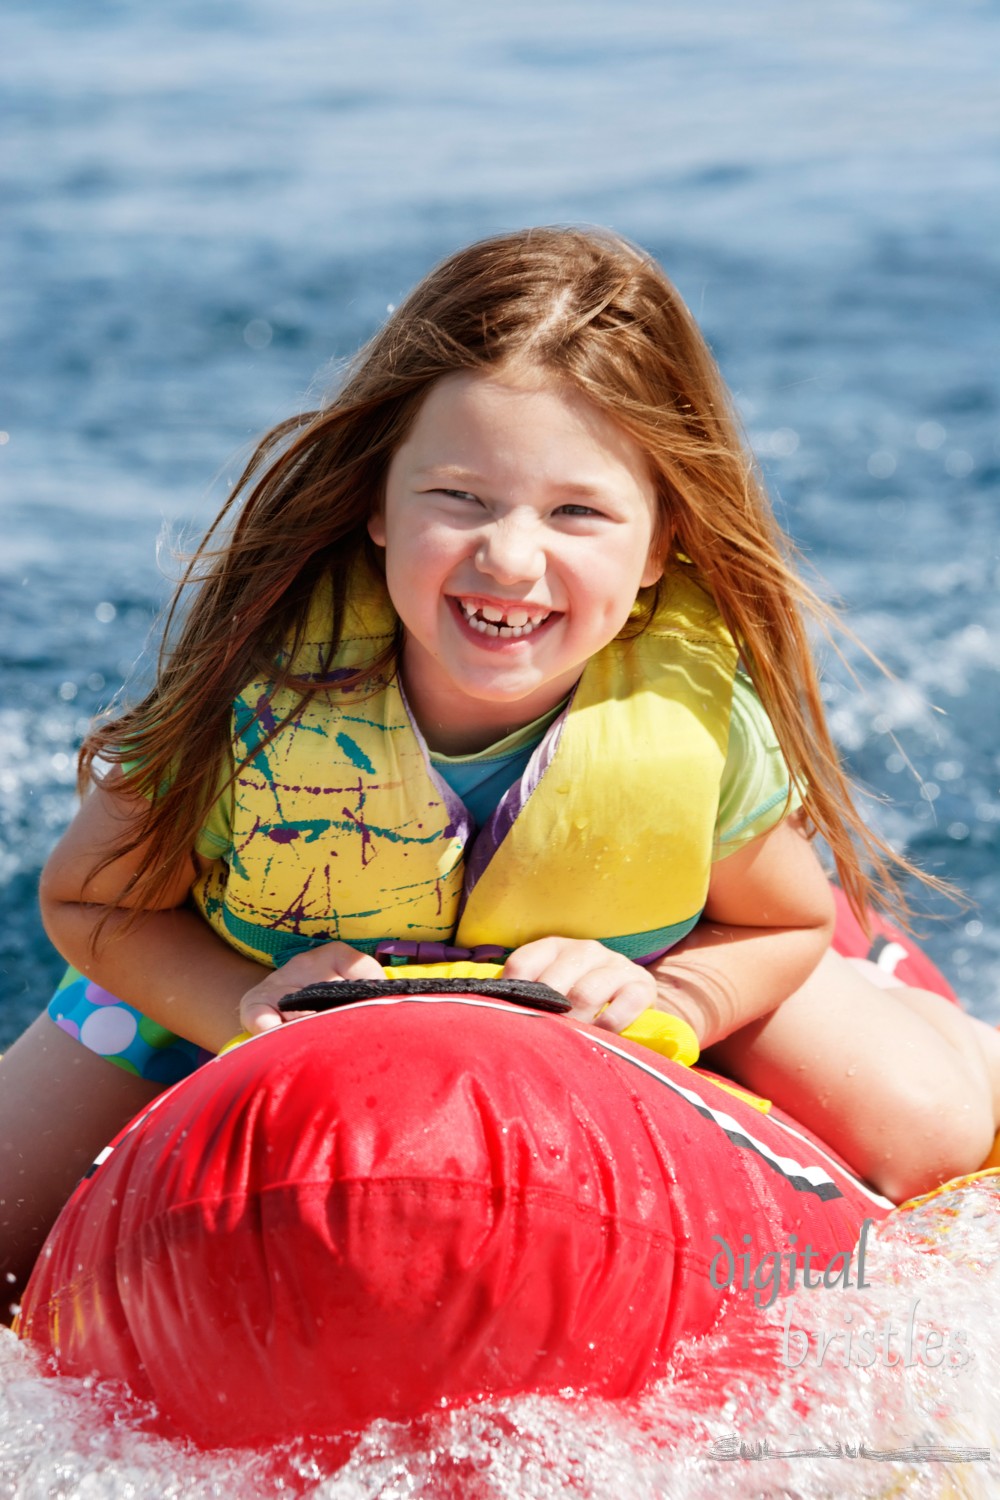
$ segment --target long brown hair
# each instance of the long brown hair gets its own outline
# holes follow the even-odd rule
[[[282,423],[263,439],[218,519],[193,557],[170,608],[155,686],[137,706],[92,730],[80,754],[80,784],[90,781],[96,760],[138,764],[133,783],[151,795],[143,826],[111,853],[111,859],[148,842],[148,855],[129,892],[130,905],[151,905],[190,852],[229,761],[231,702],[256,675],[279,680],[278,653],[301,635],[314,589],[329,579],[334,599],[328,666],[340,635],[346,574],[359,549],[370,547],[365,522],[381,501],[387,467],[431,385],[445,374],[516,364],[540,369],[572,385],[618,422],[647,455],[661,495],[661,538],[668,560],[684,555],[718,604],[770,717],[813,828],[824,836],[855,911],[874,901],[906,910],[898,877],[918,872],[864,825],[829,733],[805,626],[809,618],[829,632],[835,617],[801,576],[794,550],[777,526],[720,373],[693,318],[655,261],[609,231],[536,227],[477,243],[444,261],[423,280],[358,356],[341,388],[325,407]],[[660,588],[670,587],[670,562]]]

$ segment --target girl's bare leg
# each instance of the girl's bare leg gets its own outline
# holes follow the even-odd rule
[[[139,1111],[162,1091],[162,1087],[117,1068],[64,1033],[43,1013],[0,1060],[0,1324],[11,1319],[11,1306],[17,1304],[40,1248],[67,1198],[103,1146]]]
[[[978,1169],[993,1144],[1000,1107],[1000,1035],[932,992],[905,988],[886,989],[870,982],[860,968],[830,951],[806,984],[779,1008],[708,1049],[703,1061],[778,1103],[824,1139],[864,1178],[896,1203],[931,1188],[948,1178]]]

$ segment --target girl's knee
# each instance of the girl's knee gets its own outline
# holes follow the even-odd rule
[[[907,1098],[889,1102],[890,1116],[886,1131],[875,1143],[871,1158],[865,1165],[864,1174],[880,1192],[897,1203],[930,1191],[951,1179],[977,1171],[989,1155],[995,1136],[992,1113],[985,1100],[959,1101],[952,1094],[922,1097],[912,1091]]]

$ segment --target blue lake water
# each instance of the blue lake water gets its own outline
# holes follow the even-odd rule
[[[5,10],[0,302],[3,398],[0,425],[0,868],[8,914],[0,940],[0,1043],[7,1043],[40,1008],[60,967],[42,939],[33,897],[40,863],[73,809],[73,756],[84,724],[147,659],[147,639],[171,569],[169,540],[208,521],[254,434],[311,401],[420,274],[460,243],[521,223],[607,223],[653,250],[674,278],[710,337],[770,480],[780,517],[895,679],[885,683],[862,665],[863,691],[831,660],[827,691],[833,726],[855,775],[875,793],[872,821],[921,862],[964,888],[973,904],[928,926],[928,947],[973,1009],[1000,1021],[1000,589],[1000,337],[1000,11],[986,0],[843,0],[842,4],[565,0],[467,6],[452,0],[225,0],[213,6],[10,0]],[[35,1490],[24,1459],[9,1494],[55,1495],[57,1460],[43,1451]],[[155,1460],[131,1454],[89,1495],[124,1496],[124,1469]],[[31,1450],[14,1408],[0,1432]],[[432,1493],[412,1488],[329,1490],[330,1494]],[[51,1417],[74,1453],[72,1422]]]

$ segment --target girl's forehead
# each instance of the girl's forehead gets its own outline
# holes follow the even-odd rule
[[[645,456],[638,445],[609,414],[562,376],[534,366],[517,365],[456,372],[437,379],[424,398],[404,445],[414,453],[442,446],[452,451],[489,449],[498,443],[519,449],[543,448],[558,445],[565,451],[575,449],[627,467],[646,466]]]

